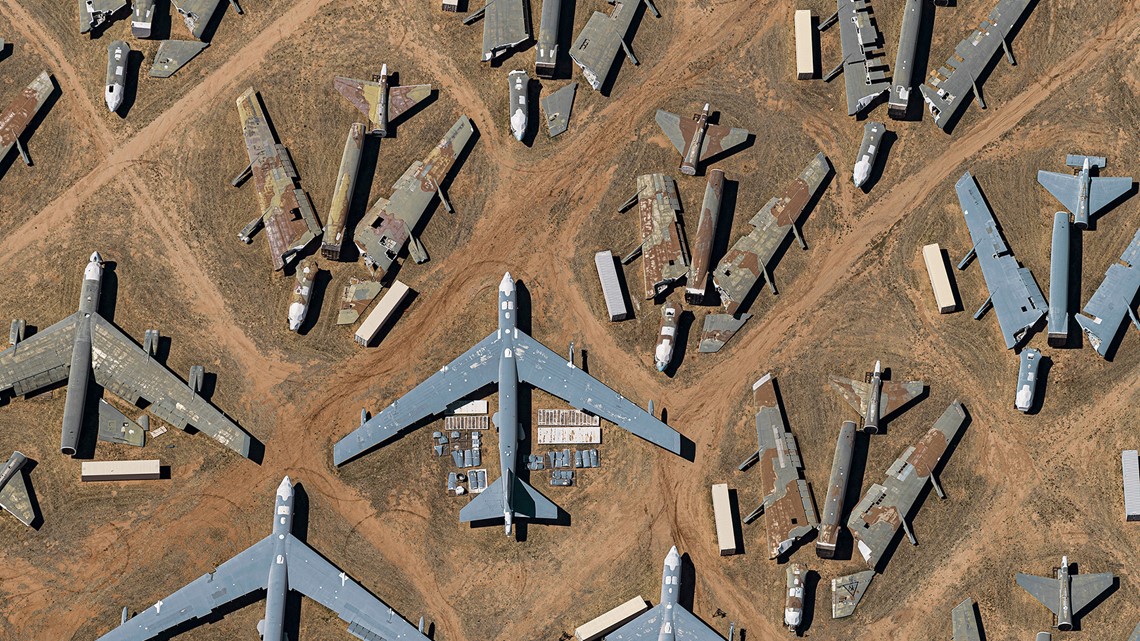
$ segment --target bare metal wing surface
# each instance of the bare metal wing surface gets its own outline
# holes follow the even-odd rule
[[[607,641],[656,641],[662,637],[664,617],[672,617],[671,626],[665,626],[665,630],[671,627],[674,641],[724,641],[722,637],[686,609],[676,605],[666,608],[666,604],[659,604],[603,638]]]
[[[23,469],[28,459],[18,451],[13,453],[0,470],[0,507],[10,513],[26,526],[30,526],[35,518],[35,513],[25,479]]]
[[[1102,594],[1112,587],[1114,583],[1114,575],[1110,573],[1099,573],[1097,574],[1079,574],[1070,577],[1070,596],[1072,603],[1072,611],[1074,615],[1078,615]]]
[[[638,6],[643,0],[615,0],[613,11],[608,15],[595,11],[575,40],[570,50],[570,57],[580,67],[583,77],[594,90],[599,90],[608,77],[620,51],[624,48],[633,63],[637,62],[624,40],[630,29]],[[659,16],[656,10],[648,0],[644,0],[655,14]]]
[[[132,404],[142,399],[150,403],[146,409],[163,420],[181,429],[191,426],[229,448],[248,458],[251,441],[250,436],[163,365],[154,359],[128,337],[97,314],[92,314],[92,361],[96,383]]]
[[[979,621],[973,599],[968,598],[952,610],[952,641],[981,641]]]
[[[890,381],[882,381],[879,402],[879,417],[884,419],[921,394],[926,385],[920,381],[913,381],[905,383]],[[830,378],[830,384],[863,418],[867,417],[870,402],[871,390],[867,383],[833,375]]]
[[[334,445],[334,464],[340,465],[366,451],[387,441],[408,427],[426,418],[442,413],[454,401],[465,397],[497,380],[500,350],[497,330],[383,410]]]
[[[865,109],[875,98],[891,88],[887,73],[887,64],[882,52],[882,38],[877,28],[870,2],[866,0],[838,0],[837,11],[839,25],[848,115],[854,115]]]
[[[1074,317],[1094,349],[1103,358],[1114,341],[1126,316],[1130,318],[1134,326],[1140,331],[1140,323],[1133,309],[1140,286],[1140,230],[1138,230],[1118,261],[1108,268],[1103,281],[1083,308],[1083,312]]]
[[[46,71],[42,71],[37,77],[14,98],[0,114],[0,162],[5,158],[14,146],[20,145],[20,137],[26,128],[41,110],[54,89],[54,82],[51,75]],[[26,164],[30,160],[21,146],[20,153]]]
[[[336,90],[365,116],[369,119],[372,130],[377,130],[380,119],[379,110],[383,108],[383,92],[382,83],[375,81],[366,81],[336,76],[333,83]],[[401,85],[388,88],[387,120],[392,121],[431,95],[431,85]]]
[[[901,526],[906,530],[909,538],[914,541],[906,521],[927,481],[931,480],[946,451],[966,422],[966,413],[962,404],[954,400],[926,434],[913,446],[906,449],[890,466],[882,484],[873,484],[852,511],[847,525],[856,543],[856,547],[869,568],[876,569],[880,560]],[[935,483],[935,488],[941,496],[940,487]]]
[[[644,278],[644,298],[648,300],[667,290],[669,286],[687,275],[689,266],[689,254],[679,214],[681,207],[674,179],[661,173],[639,175],[636,179],[642,244],[642,262]]]
[[[212,17],[224,0],[170,0],[173,6],[182,17],[186,27],[194,37],[200,40]]]
[[[932,71],[926,83],[921,85],[919,89],[937,126],[944,128],[963,107],[971,90],[981,107],[986,107],[978,91],[982,75],[999,48],[1003,48],[1010,63],[1015,63],[1006,40],[1011,30],[1031,5],[1036,4],[1031,0],[999,0],[998,4],[973,32],[956,46],[953,54],[937,69]]]
[[[1047,608],[1055,614],[1060,613],[1061,605],[1060,592],[1061,588],[1059,579],[1038,576],[1019,573],[1016,577],[1016,583]]]
[[[489,61],[531,38],[529,7],[526,0],[489,0],[484,8],[483,29],[482,61]]]
[[[279,270],[321,234],[321,226],[307,194],[295,185],[298,177],[291,158],[284,145],[278,144],[256,91],[251,86],[236,101],[250,163],[248,170],[251,174],[261,211],[259,218],[250,223],[238,236],[245,242],[250,242],[252,235],[260,226],[264,226],[275,271]]]
[[[986,204],[971,173],[967,171],[957,182],[955,188],[973,244],[971,254],[977,256],[989,294],[987,300],[975,315],[977,319],[992,303],[1007,350],[1021,343],[1046,314],[1048,305],[1030,270],[1020,265],[1004,239],[992,212]],[[958,268],[964,268],[965,260]]]
[[[79,314],[73,314],[12,347],[0,353],[0,390],[12,389],[14,394],[20,396],[30,394],[66,379],[70,371],[71,356],[76,328],[80,319]]]
[[[710,124],[705,126],[704,133],[701,143],[700,160],[704,160],[745,143],[750,133],[747,129]],[[685,154],[698,130],[699,125],[696,119],[683,119],[677,114],[658,109],[655,118],[657,123],[680,154]]]

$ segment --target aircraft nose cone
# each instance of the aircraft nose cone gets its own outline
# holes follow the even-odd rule
[[[679,554],[675,545],[671,547],[671,548],[666,558],[665,565],[671,569],[674,569],[679,566],[680,560]]]
[[[96,263],[101,263],[103,262],[100,254],[96,251],[91,254],[89,258],[89,262]]]
[[[388,75],[388,71],[387,67],[385,62],[385,64],[382,64],[381,75],[382,76],[386,76]]]
[[[667,363],[661,361],[657,361],[656,364],[656,370],[663,373],[667,366]]]
[[[499,288],[501,293],[510,295],[514,290],[514,281],[510,273],[511,272],[506,272],[501,280]]]
[[[282,499],[288,499],[292,497],[293,491],[292,483],[289,477],[285,476],[278,488],[277,492],[277,496]]]
[[[122,103],[122,90],[116,85],[107,85],[105,93],[105,102],[110,112],[116,112]]]

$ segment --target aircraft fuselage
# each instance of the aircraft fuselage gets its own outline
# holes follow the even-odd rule
[[[1070,579],[1069,564],[1066,556],[1063,556],[1061,566],[1057,571],[1057,575],[1059,591],[1059,602],[1060,606],[1057,616],[1057,621],[1056,626],[1059,630],[1066,631],[1072,629],[1072,612],[1070,588]]]
[[[1078,175],[1078,187],[1077,210],[1074,214],[1074,224],[1082,229],[1087,228],[1089,219],[1090,209],[1090,199],[1091,177],[1089,161],[1086,159]]]
[[[663,565],[662,584],[660,602],[662,606],[662,620],[658,638],[658,641],[674,641],[675,637],[674,616],[674,610],[678,604],[681,569],[681,559],[674,545],[667,555]]]
[[[499,454],[502,479],[504,525],[506,535],[510,534],[513,515],[513,490],[515,486],[517,447],[521,435],[518,418],[517,395],[519,377],[514,352],[514,337],[517,332],[516,288],[508,272],[499,286],[499,334],[503,351],[502,356],[499,360],[499,408],[493,418],[499,434]]]
[[[682,174],[689,175],[696,175],[697,171],[697,165],[700,160],[701,151],[710,113],[710,105],[706,103],[702,112],[694,115],[694,119],[697,123],[696,130],[689,145],[685,151],[680,167]]]
[[[877,433],[880,420],[880,408],[882,384],[882,376],[879,364],[877,361],[875,370],[872,375],[867,402],[867,408],[864,423],[864,429],[870,433]]]
[[[96,252],[91,255],[89,262],[85,268],[78,313],[80,317],[75,330],[61,433],[61,453],[73,456],[76,452],[83,420],[84,408],[88,385],[92,370],[91,326],[90,317],[97,312],[100,296],[103,269],[101,256]]]
[[[286,549],[287,536],[291,530],[293,517],[294,493],[290,480],[286,477],[277,490],[273,519],[274,552],[269,570],[265,608],[265,616],[258,625],[258,631],[263,641],[285,641],[284,628],[284,618],[287,592],[289,588],[288,581],[288,557]]]

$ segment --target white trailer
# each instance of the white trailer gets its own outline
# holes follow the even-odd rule
[[[411,290],[408,286],[397,280],[393,284],[361,324],[355,335],[355,341],[359,344],[366,347],[372,342],[381,329],[388,321]]]

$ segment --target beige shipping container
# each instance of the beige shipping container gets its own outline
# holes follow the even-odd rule
[[[940,313],[949,313],[955,311],[957,305],[949,277],[948,270],[939,245],[936,243],[923,246],[923,256],[937,305]]]
[[[732,555],[737,553],[735,527],[732,515],[728,484],[713,484],[712,489],[712,497],[719,550],[721,555]]]
[[[814,43],[815,31],[812,27],[812,18],[810,10],[796,10],[794,16],[794,23],[796,50],[797,78],[801,80],[814,78],[815,73],[815,48]]]
[[[408,286],[397,280],[392,285],[366,319],[362,322],[355,335],[355,340],[358,344],[367,347],[395,312],[397,308],[411,290]]]
[[[81,480],[85,482],[100,481],[153,480],[161,478],[161,466],[159,460],[122,460],[120,461],[105,461],[83,462],[81,469]]]
[[[644,597],[638,596],[575,629],[575,638],[579,641],[593,641],[602,637],[639,615],[648,608]]]

